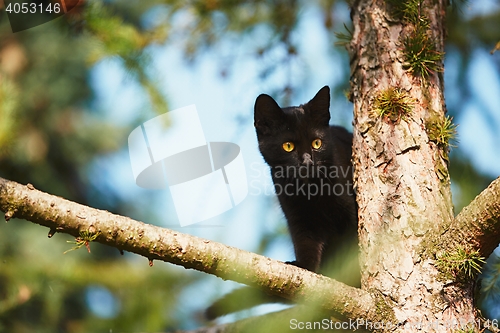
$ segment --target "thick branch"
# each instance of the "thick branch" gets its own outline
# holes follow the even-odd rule
[[[26,186],[0,178],[0,208],[5,214],[6,221],[14,217],[28,220],[51,229],[49,235],[55,232],[68,233],[78,238],[84,232],[98,235],[94,241],[144,256],[150,260],[161,260],[215,275],[227,279],[261,288],[270,294],[279,295],[288,299],[314,302],[325,309],[332,310],[348,318],[364,318],[370,321],[380,320],[380,303],[376,297],[360,289],[351,287],[326,277],[274,260],[208,240],[147,224],[75,203],[37,190],[30,183]],[[391,316],[385,313],[385,320]]]
[[[495,180],[484,190],[467,206],[457,215],[454,221],[437,241],[441,244],[445,245],[450,249],[455,246],[468,244],[480,252],[482,256],[488,257],[498,245],[500,241],[500,177]]]

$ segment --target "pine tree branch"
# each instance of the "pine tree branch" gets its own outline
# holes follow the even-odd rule
[[[467,206],[462,209],[451,225],[447,227],[445,233],[439,238],[439,242],[448,248],[452,248],[458,245],[468,245],[479,252],[483,257],[488,257],[498,245],[500,241],[500,177],[495,180],[484,190]]]
[[[392,310],[376,296],[358,288],[354,288],[324,276],[290,265],[255,254],[208,240],[147,224],[132,219],[82,205],[37,190],[30,184],[25,186],[12,181],[0,178],[0,208],[5,214],[6,221],[15,218],[25,219],[34,223],[50,228],[49,237],[57,232],[70,234],[80,239],[85,238],[123,250],[141,255],[151,260],[160,260],[215,275],[220,277],[260,288],[273,295],[278,295],[288,299],[314,303],[325,309],[333,311],[347,318],[357,319],[361,318],[374,322],[393,319]]]

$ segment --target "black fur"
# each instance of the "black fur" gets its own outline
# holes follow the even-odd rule
[[[332,276],[352,285],[359,285],[359,267],[356,259],[348,259],[339,252],[357,249],[357,207],[353,188],[351,156],[352,134],[342,127],[329,125],[330,115],[329,109],[330,99],[330,89],[325,85],[313,99],[302,106],[281,108],[270,95],[261,94],[256,100],[254,111],[255,126],[260,150],[264,159],[271,169],[271,174],[279,201],[286,218],[294,247],[296,260],[288,263],[316,272],[325,266],[334,255],[356,262],[342,263],[342,268],[347,267],[348,274],[342,277]],[[215,303],[207,310],[206,315],[210,319],[266,302],[276,302],[279,298],[268,296],[250,300],[255,291],[250,288],[243,288],[234,291]],[[294,149],[289,152],[285,151],[282,145],[287,142],[294,143]],[[317,150],[311,145],[315,139],[321,139],[321,145]]]
[[[271,173],[280,204],[286,217],[294,246],[296,259],[293,264],[316,272],[327,257],[333,253],[347,240],[355,239],[357,232],[357,208],[353,189],[351,156],[352,134],[340,126],[329,126],[330,114],[329,109],[330,99],[329,88],[325,85],[308,104],[281,109],[272,97],[263,94],[257,98],[255,106],[255,124],[260,150],[265,160],[271,168]],[[295,146],[294,151],[286,152],[282,146],[284,142],[293,142]],[[323,145],[318,149],[313,149],[312,142],[316,139],[321,139]]]

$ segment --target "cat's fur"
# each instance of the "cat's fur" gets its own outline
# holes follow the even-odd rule
[[[317,272],[322,262],[347,240],[355,238],[357,233],[357,208],[353,189],[351,156],[352,134],[342,127],[329,125],[330,115],[329,109],[330,99],[330,89],[326,85],[306,104],[295,107],[280,108],[273,98],[264,94],[256,99],[254,116],[259,148],[266,162],[271,168],[271,174],[279,201],[287,220],[294,247],[296,259],[293,264]],[[293,142],[295,147],[291,152],[286,152],[281,145],[286,142]],[[312,142],[319,138],[322,142],[320,149],[313,149]]]
[[[270,95],[261,94],[256,100],[254,111],[255,126],[260,150],[264,159],[271,169],[271,174],[279,201],[286,218],[294,247],[296,260],[288,263],[316,272],[336,254],[338,259],[340,252],[357,247],[357,207],[353,188],[351,156],[352,134],[342,127],[329,125],[330,115],[329,109],[330,99],[330,89],[325,85],[313,99],[302,106],[281,108]],[[208,318],[213,318],[247,308],[265,302],[278,301],[277,297],[252,297],[255,292],[249,288],[242,288],[232,292],[212,305],[206,312]],[[351,267],[347,279],[339,278],[353,285],[359,285],[359,267],[355,256],[354,262],[344,263],[342,267]],[[285,151],[283,145],[287,142],[294,143],[294,148],[289,152]],[[315,139],[321,139],[321,145],[317,150],[312,146]]]

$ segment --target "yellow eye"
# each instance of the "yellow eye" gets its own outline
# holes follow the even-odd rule
[[[312,143],[312,148],[317,149],[318,149],[322,146],[322,142],[321,139],[315,139]]]
[[[294,147],[294,143],[292,142],[284,142],[282,146],[283,150],[287,151],[285,152],[289,152],[293,151]]]

